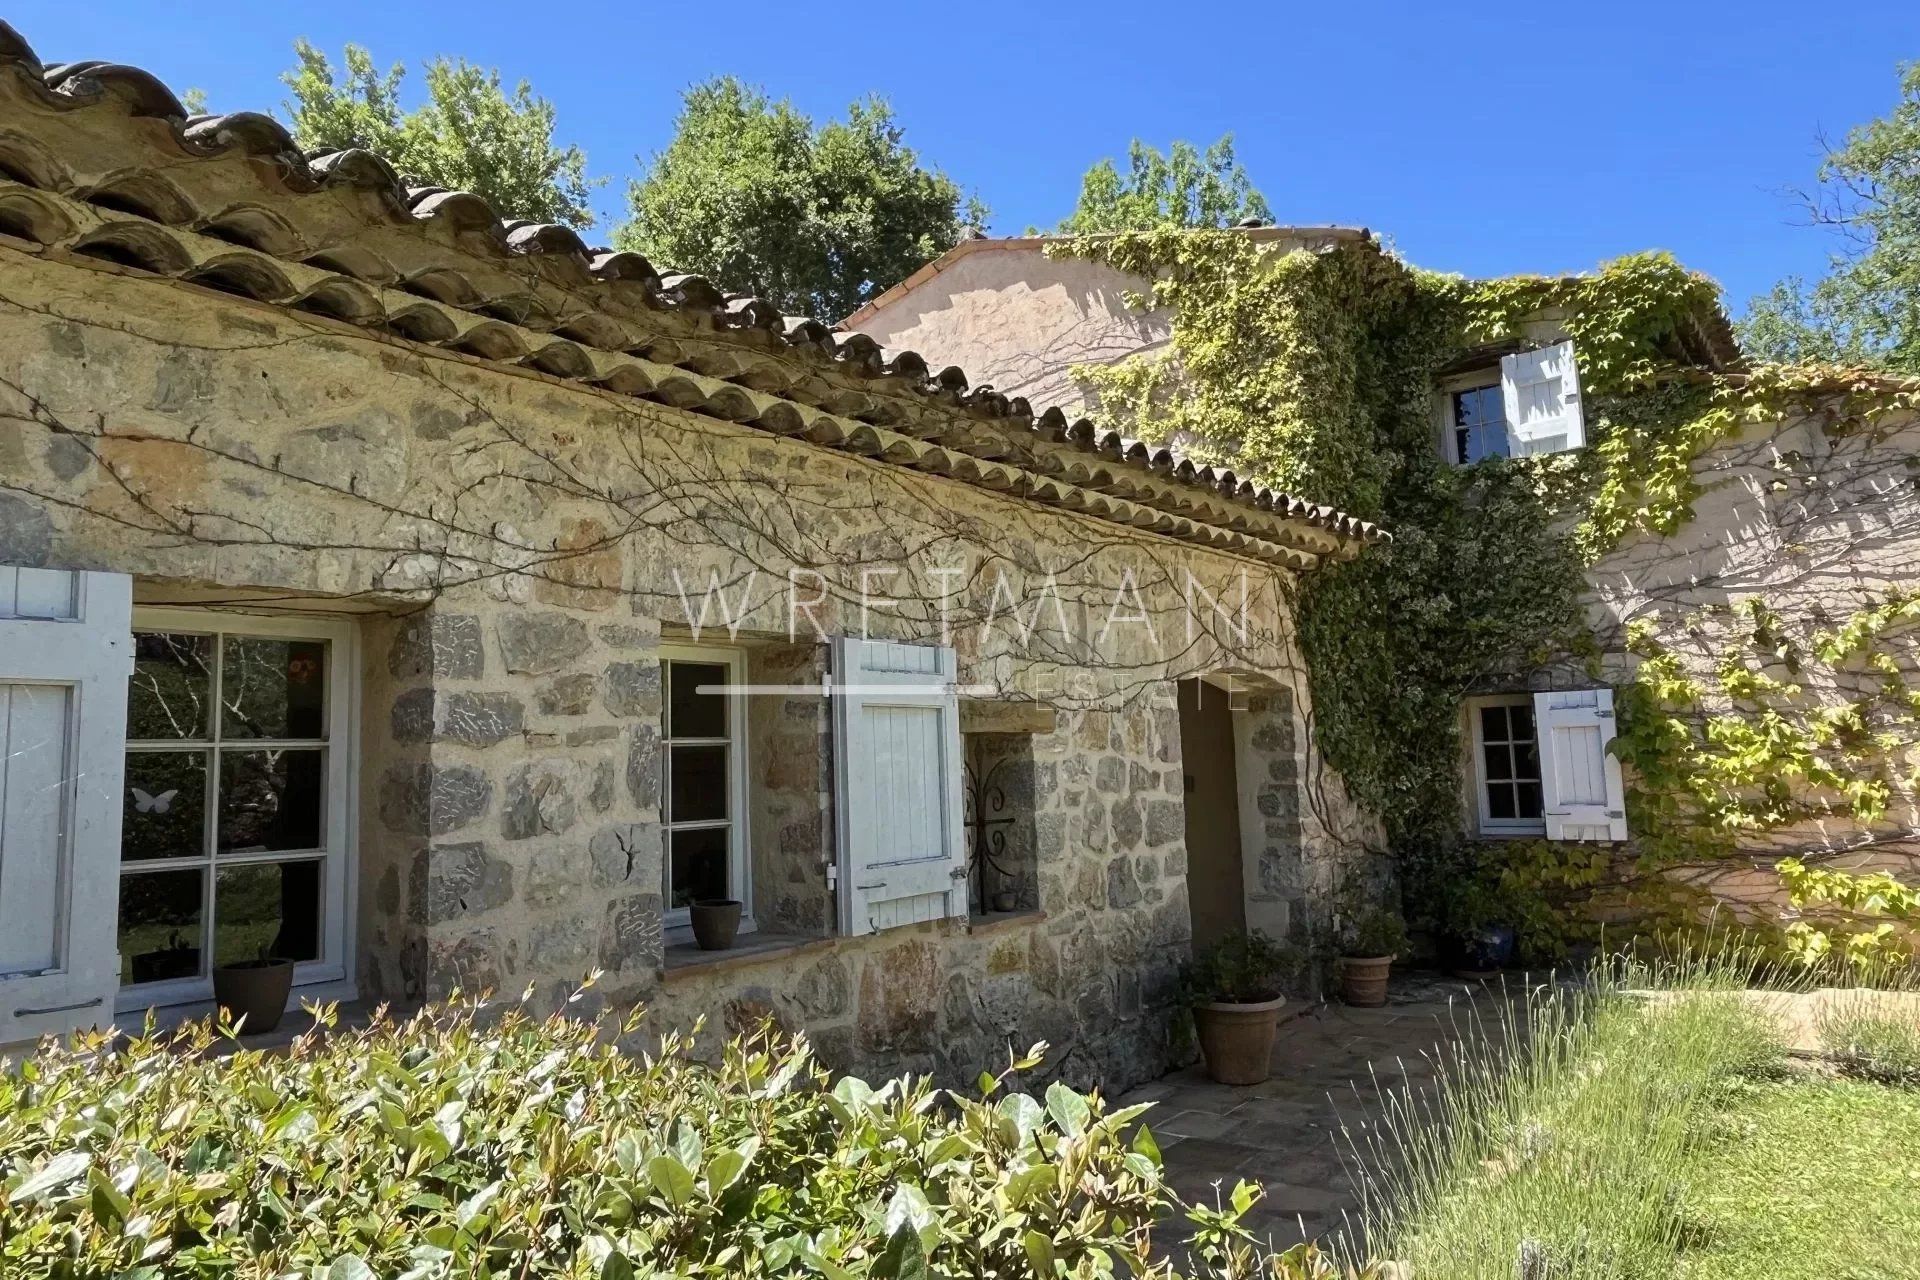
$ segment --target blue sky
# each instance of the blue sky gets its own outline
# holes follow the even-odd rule
[[[999,233],[1052,224],[1071,208],[1082,170],[1101,155],[1122,155],[1129,139],[1209,141],[1228,129],[1280,221],[1370,226],[1420,266],[1479,275],[1583,269],[1620,252],[1660,246],[1723,282],[1734,310],[1785,272],[1819,272],[1829,245],[1799,225],[1783,187],[1812,179],[1821,131],[1836,136],[1894,104],[1897,63],[1920,57],[1920,4],[1855,0],[1813,6],[1782,1],[1477,5],[1471,14],[1449,4],[1235,5],[1109,3],[758,3],[512,4],[483,0],[192,7],[138,0],[15,4],[5,15],[47,60],[106,59],[144,65],[177,89],[204,88],[214,109],[277,109],[293,39],[302,34],[331,51],[355,39],[384,62],[455,53],[529,80],[558,106],[561,135],[586,149],[592,171],[614,179],[597,197],[602,237],[619,218],[626,176],[668,139],[681,88],[714,73],[734,72],[823,117],[870,90],[889,96],[913,146],[988,201]]]

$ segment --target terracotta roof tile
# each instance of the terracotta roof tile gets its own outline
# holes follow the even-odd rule
[[[871,337],[785,314],[763,298],[727,292],[700,275],[658,269],[641,254],[590,247],[570,227],[506,218],[474,193],[407,184],[386,160],[360,148],[304,154],[283,124],[257,111],[191,117],[166,85],[140,68],[99,61],[44,65],[20,34],[0,21],[0,101],[20,123],[0,131],[0,231],[466,353],[672,403],[1003,488],[1017,475],[1081,474],[1104,491],[1097,504],[1127,523],[1161,525],[1178,536],[1258,555],[1271,547],[1296,567],[1388,537],[1374,525],[1117,434],[972,383],[958,367],[933,370],[918,352],[884,350]],[[1234,510],[1276,516],[1282,523],[1239,531]],[[991,440],[965,427],[969,421],[997,428]],[[986,459],[1012,454],[1017,471]]]

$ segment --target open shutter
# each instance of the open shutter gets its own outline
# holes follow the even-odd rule
[[[119,969],[116,940],[126,701],[131,659],[131,580],[125,575],[0,567],[0,1045],[110,1022]]]
[[[1621,764],[1607,749],[1616,732],[1611,689],[1588,689],[1535,694],[1535,718],[1541,761],[1544,813],[1548,839],[1607,842],[1627,839]]]
[[[1504,411],[1513,457],[1553,453],[1583,447],[1585,438],[1579,381],[1572,342],[1564,342],[1540,349],[1503,357],[1501,364]]]
[[[834,651],[838,857],[842,933],[855,935],[968,912],[967,867],[962,825],[960,742],[955,653],[953,649],[839,638]]]

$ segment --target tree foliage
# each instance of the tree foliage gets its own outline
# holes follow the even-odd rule
[[[286,105],[296,138],[307,151],[362,147],[384,156],[410,181],[468,191],[485,198],[502,216],[588,228],[594,219],[587,202],[591,188],[581,148],[555,144],[555,109],[523,80],[509,94],[496,70],[480,68],[461,59],[438,57],[425,64],[426,101],[410,111],[402,107],[400,90],[406,69],[398,62],[381,73],[367,48],[349,43],[343,53],[344,79],[325,55],[304,39],[296,42],[297,66],[281,77],[294,96]]]
[[[1137,139],[1130,143],[1127,174],[1122,175],[1111,159],[1103,158],[1086,172],[1075,211],[1059,225],[1058,231],[1074,235],[1157,230],[1165,228],[1227,227],[1248,219],[1271,220],[1271,209],[1234,156],[1231,134],[1226,134],[1202,152],[1190,142],[1175,140],[1166,155]]]
[[[768,298],[788,313],[840,318],[983,226],[988,210],[943,173],[923,166],[883,98],[852,102],[844,119],[817,124],[785,98],[774,102],[761,90],[732,77],[720,77],[688,89],[673,138],[629,189],[631,217],[616,233],[616,244],[645,254],[659,265],[700,273],[725,286]]]
[[[1750,351],[1768,359],[1787,361],[1838,361],[1880,364],[1905,372],[1920,372],[1920,65],[1918,61],[1903,68],[1900,100],[1891,113],[1852,130],[1843,146],[1829,151],[1818,172],[1818,187],[1805,198],[1811,222],[1839,238],[1830,273],[1814,283],[1791,277],[1752,303],[1741,334]]]

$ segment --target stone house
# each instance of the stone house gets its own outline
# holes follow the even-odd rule
[[[1109,434],[880,344],[582,243],[569,229],[507,220],[469,193],[404,187],[381,158],[357,150],[307,157],[264,115],[193,117],[148,73],[105,63],[49,65],[0,24],[0,1044],[76,1027],[208,1008],[212,968],[268,954],[297,960],[295,999],[419,1000],[490,987],[556,1009],[589,971],[601,972],[583,1006],[645,1004],[654,1030],[706,1021],[709,1037],[772,1017],[809,1031],[830,1065],[968,1076],[1043,1038],[1056,1071],[1119,1088],[1166,1068],[1176,973],[1194,938],[1237,923],[1295,929],[1345,872],[1333,817],[1302,801],[1301,778],[1315,772],[1288,602],[1296,577],[1387,535],[1339,513]],[[703,952],[689,940],[690,903],[742,902],[737,945]]]
[[[1672,534],[1631,533],[1586,569],[1585,611],[1601,650],[1596,666],[1519,672],[1461,705],[1460,831],[1473,841],[1549,838],[1609,845],[1618,885],[1644,882],[1641,835],[1626,820],[1631,778],[1611,754],[1614,691],[1632,681],[1646,655],[1629,637],[1644,628],[1707,693],[1687,714],[1702,718],[1759,716],[1763,703],[1727,692],[1728,663],[1781,683],[1786,719],[1813,725],[1880,697],[1868,720],[1892,744],[1878,767],[1888,791],[1883,813],[1854,813],[1834,790],[1793,779],[1801,818],[1733,833],[1729,855],[1685,859],[1659,874],[1697,906],[1723,905],[1750,920],[1778,920],[1783,896],[1772,862],[1785,853],[1811,856],[1842,870],[1920,874],[1920,742],[1911,690],[1920,687],[1920,649],[1895,618],[1882,657],[1855,653],[1832,671],[1798,659],[1861,610],[1910,599],[1920,581],[1920,492],[1911,480],[1920,451],[1920,387],[1848,369],[1797,373],[1798,391],[1780,415],[1746,423],[1703,448],[1688,466],[1698,493],[1691,518]],[[1149,282],[1081,256],[1048,256],[1046,235],[965,242],[848,318],[845,327],[884,343],[911,345],[938,358],[964,351],[969,366],[1011,392],[1045,394],[1076,412],[1098,411],[1072,374],[1075,364],[1109,364],[1168,346],[1174,318],[1137,305]],[[1440,370],[1432,386],[1435,452],[1452,464],[1586,447],[1576,351],[1559,316],[1541,314],[1512,340],[1463,353]],[[1692,317],[1677,336],[1684,363],[1701,377],[1745,378],[1729,323],[1716,306]],[[1260,226],[1235,229],[1275,252],[1371,251],[1364,229]],[[1778,610],[1780,635],[1756,644],[1755,604]],[[1631,919],[1618,895],[1602,895],[1601,914]]]

